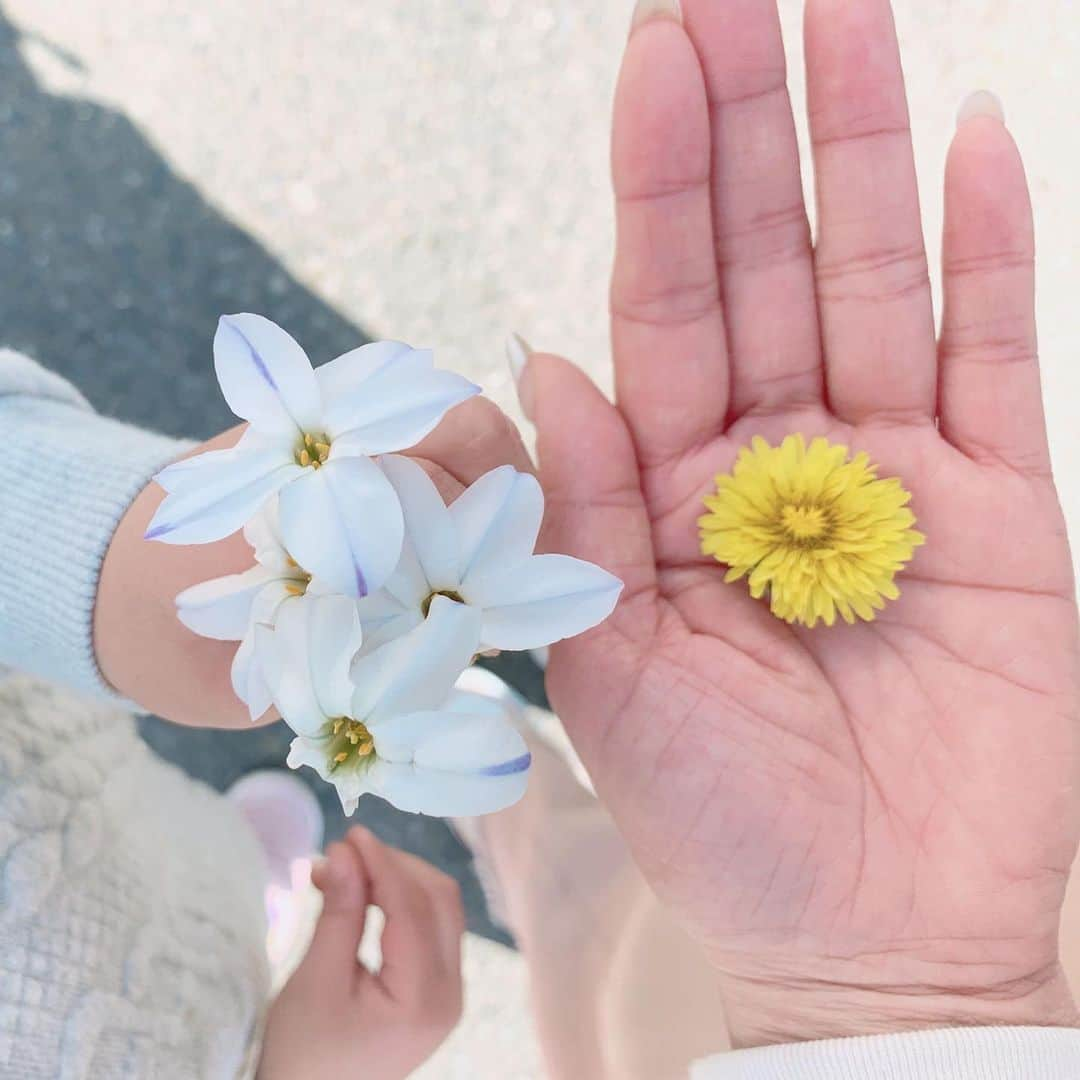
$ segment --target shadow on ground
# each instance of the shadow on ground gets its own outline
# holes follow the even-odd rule
[[[206,438],[234,422],[218,392],[211,367],[210,340],[220,313],[246,310],[265,313],[289,329],[319,363],[366,340],[365,332],[304,287],[263,247],[207,203],[194,186],[176,175],[138,129],[122,114],[89,101],[52,94],[39,84],[20,53],[19,32],[0,11],[0,322],[2,343],[24,350],[72,380],[101,412],[175,435]],[[160,755],[220,790],[254,767],[282,767],[290,735],[281,724],[244,734],[183,729],[151,717],[141,722],[142,735]],[[503,939],[488,920],[467,852],[441,821],[401,814],[378,800],[366,798],[357,816],[383,837],[436,863],[461,880],[473,929]],[[525,655],[492,665],[535,702],[542,699],[542,680]],[[331,788],[314,781],[328,821],[328,840],[340,836],[346,824]],[[56,53],[59,61],[78,68],[79,59]]]

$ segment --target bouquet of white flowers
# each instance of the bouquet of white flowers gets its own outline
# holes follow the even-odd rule
[[[559,554],[533,554],[545,505],[537,479],[505,465],[480,477],[448,507],[422,466],[396,452],[412,447],[434,429],[449,409],[481,391],[459,375],[434,368],[432,352],[389,341],[361,346],[316,369],[290,334],[260,315],[223,316],[214,339],[215,369],[226,402],[249,426],[233,449],[204,453],[169,466],[155,478],[167,493],[146,533],[147,539],[176,544],[212,543],[242,528],[254,554],[250,570],[193,586],[177,596],[178,618],[197,635],[238,642],[231,683],[255,721],[273,704],[295,734],[287,760],[292,768],[307,764],[336,787],[346,815],[355,811],[360,794],[374,792],[404,810],[447,816],[487,813],[516,802],[524,791],[531,757],[521,736],[484,698],[453,690],[456,679],[481,651],[534,649],[585,631],[610,615],[622,588],[620,580],[590,563]]]

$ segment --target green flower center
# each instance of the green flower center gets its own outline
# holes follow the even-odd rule
[[[305,433],[297,445],[294,456],[297,464],[303,467],[320,468],[327,460],[330,450],[330,440],[325,434],[317,433]]]
[[[369,763],[368,759],[374,760],[375,750],[374,738],[363,722],[343,717],[339,717],[330,722],[329,727],[330,743],[328,749],[331,772],[349,764],[357,765]]]

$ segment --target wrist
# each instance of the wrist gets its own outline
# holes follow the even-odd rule
[[[874,982],[857,972],[844,972],[847,978],[772,973],[748,978],[745,974],[724,978],[726,1018],[733,1049],[777,1044],[944,1028],[971,1027],[1080,1027],[1080,1014],[1059,964],[1051,970],[991,985],[976,978],[961,980],[954,973],[938,982],[900,983]]]

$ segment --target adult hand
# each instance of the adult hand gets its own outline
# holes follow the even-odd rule
[[[611,301],[618,405],[613,406],[572,366],[554,357],[533,356],[521,380],[536,425],[553,547],[599,562],[626,580],[624,600],[604,627],[553,649],[548,692],[651,884],[699,938],[722,977],[736,1046],[951,1024],[1074,1024],[1078,1017],[1058,960],[1058,917],[1077,838],[1078,635],[1071,562],[1048,456],[1036,353],[1031,207],[1019,155],[1001,120],[987,114],[961,123],[949,155],[945,185],[944,318],[940,341],[935,334],[902,72],[887,0],[808,0],[806,15],[807,77],[818,213],[816,246],[808,229],[775,0],[683,0],[683,19],[652,17],[633,29],[616,95],[613,159],[619,234]],[[899,582],[903,594],[871,622],[810,630],[786,625],[700,553],[696,522],[714,479],[757,434],[775,445],[794,431],[849,445],[904,482],[927,542]]]

